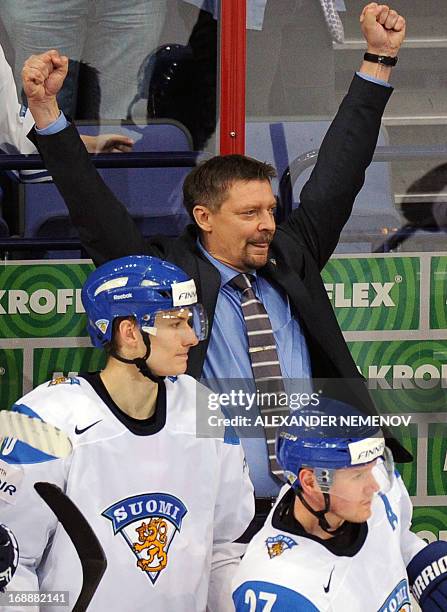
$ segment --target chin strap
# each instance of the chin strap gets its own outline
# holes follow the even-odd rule
[[[144,357],[137,358],[133,359],[127,359],[119,355],[114,351],[110,351],[110,355],[123,363],[128,364],[132,364],[136,366],[142,375],[156,383],[159,383],[164,380],[165,377],[155,376],[147,365],[147,361],[149,357],[151,352],[151,348],[150,337],[148,333],[140,329],[142,336],[143,340],[146,347],[146,352]]]
[[[313,509],[305,499],[302,490],[296,490],[296,495],[300,500],[304,507],[314,516],[318,519],[318,522],[321,529],[332,536],[340,535],[344,530],[346,526],[345,522],[339,527],[335,529],[331,528],[327,520],[325,515],[330,511],[330,495],[327,493],[323,493],[325,504],[324,509],[319,511]]]

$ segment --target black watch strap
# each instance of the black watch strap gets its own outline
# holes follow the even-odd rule
[[[367,61],[384,65],[385,66],[393,67],[397,64],[398,58],[389,56],[379,55],[374,54],[366,52],[364,55],[364,60]]]

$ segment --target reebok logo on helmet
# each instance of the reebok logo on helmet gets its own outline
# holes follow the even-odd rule
[[[114,300],[118,300],[129,299],[133,297],[133,294],[131,293],[125,293],[127,294],[114,295],[113,298]]]

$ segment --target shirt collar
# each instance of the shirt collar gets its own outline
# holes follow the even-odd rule
[[[221,280],[220,284],[220,288],[227,284],[241,272],[223,263],[215,258],[205,249],[201,243],[199,238],[197,238],[197,246],[201,252],[219,272]],[[256,277],[256,272],[254,269],[253,271],[249,271],[249,273]]]

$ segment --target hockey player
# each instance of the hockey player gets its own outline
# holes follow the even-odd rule
[[[300,411],[301,416],[309,415],[321,420],[316,427],[299,427],[292,425],[279,431],[277,441],[277,456],[288,482],[283,489],[263,528],[251,542],[234,579],[233,599],[237,612],[279,612],[297,610],[301,612],[407,612],[411,610],[410,585],[424,612],[447,611],[447,542],[436,542],[429,545],[410,531],[412,508],[408,494],[400,476],[395,472],[390,451],[386,448],[380,429],[368,426],[346,426],[341,418],[360,416],[353,409],[341,403],[322,399],[318,409]],[[329,414],[337,420],[331,428],[320,426]]]
[[[173,264],[148,256],[131,256],[110,262],[95,270],[87,280],[81,295],[88,318],[88,330],[94,346],[103,346],[109,354],[105,369],[99,373],[55,379],[40,386],[17,402],[13,409],[32,416],[37,416],[69,434],[74,450],[67,458],[48,461],[49,456],[18,441],[4,445],[0,459],[16,485],[12,495],[0,495],[0,517],[16,534],[20,549],[19,566],[9,588],[13,590],[69,591],[72,606],[82,583],[81,568],[66,534],[32,487],[39,479],[57,484],[82,511],[98,537],[107,556],[108,566],[88,612],[188,611],[227,610],[231,607],[231,579],[244,548],[234,542],[243,534],[254,513],[253,489],[248,477],[241,447],[236,439],[203,439],[196,437],[196,381],[182,373],[186,370],[189,348],[206,336],[206,315],[197,300],[194,282]],[[40,610],[48,609],[42,602]]]

